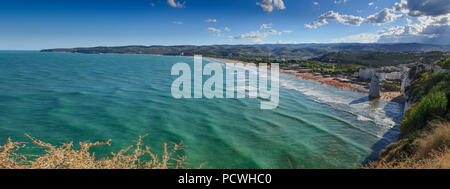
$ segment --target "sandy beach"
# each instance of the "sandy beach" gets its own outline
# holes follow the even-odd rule
[[[310,73],[300,73],[296,70],[288,70],[280,68],[280,73],[300,78],[316,82],[320,84],[337,88],[365,94],[368,94],[368,89],[369,83],[364,83],[362,84],[346,82],[339,81],[339,78],[335,77],[330,77],[324,78],[322,74],[317,75]],[[401,96],[401,92],[381,92],[381,99],[388,101],[394,101],[402,104]],[[216,58],[206,57],[209,59],[221,61],[234,63],[247,64],[247,62],[222,58]]]

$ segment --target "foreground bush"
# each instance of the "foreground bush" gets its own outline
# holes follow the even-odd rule
[[[163,143],[163,154],[160,156],[151,152],[150,147],[142,145],[142,139],[146,136],[138,138],[136,145],[132,145],[115,153],[111,153],[111,155],[104,158],[96,158],[94,153],[88,152],[91,147],[106,145],[111,146],[111,140],[103,142],[97,142],[93,143],[87,142],[80,142],[79,147],[75,150],[73,142],[63,144],[60,146],[55,146],[37,139],[26,134],[27,137],[32,141],[31,145],[25,142],[15,142],[9,139],[7,143],[0,147],[0,169],[156,169],[185,168],[186,162],[186,157],[176,155],[178,151],[183,149],[182,143],[178,144],[172,144],[170,148],[167,143]],[[19,153],[19,150],[37,148],[43,149],[44,153],[39,155]]]

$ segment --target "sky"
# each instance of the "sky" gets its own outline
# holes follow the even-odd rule
[[[448,0],[39,0],[0,0],[0,50],[36,50],[50,48],[137,45],[193,45],[238,44],[346,43],[354,42],[363,43],[402,43],[411,42],[435,44],[450,44],[450,4]]]

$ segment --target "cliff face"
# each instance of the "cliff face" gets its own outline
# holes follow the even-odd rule
[[[449,102],[450,96],[450,74],[445,70],[437,70],[418,66],[410,70],[404,79],[402,86],[402,93],[409,98],[405,106],[407,109],[404,118],[400,125],[401,133],[398,142],[389,145],[380,154],[381,159],[372,163],[371,168],[450,168],[450,106]]]

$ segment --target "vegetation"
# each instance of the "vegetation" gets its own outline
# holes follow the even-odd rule
[[[394,81],[385,81],[380,85],[381,87],[382,88],[387,91],[400,91],[401,89],[401,80],[396,80]]]
[[[236,60],[244,62],[253,63],[269,63],[267,64],[276,63],[280,63],[281,68],[290,69],[299,69],[297,68],[305,69],[309,69],[310,72],[315,72],[327,75],[351,74],[357,72],[361,68],[366,68],[365,66],[350,64],[343,64],[325,63],[317,61],[313,61],[297,59],[292,59],[281,61],[277,59],[265,58],[259,58],[237,57],[232,58],[227,58],[229,59]]]
[[[448,100],[445,92],[441,91],[436,92],[430,92],[420,101],[407,111],[405,116],[400,126],[402,133],[402,135],[406,136],[426,126],[427,122],[434,119],[435,116],[443,116],[446,112]]]
[[[28,135],[25,135],[32,141],[31,145],[25,142],[15,142],[9,139],[7,143],[0,147],[0,169],[156,169],[185,168],[186,162],[186,156],[178,156],[178,152],[183,149],[182,143],[178,144],[174,144],[169,147],[167,143],[163,144],[164,153],[160,156],[151,152],[150,147],[142,145],[142,139],[146,136],[138,138],[136,145],[132,145],[115,153],[111,153],[111,155],[105,158],[97,158],[94,153],[89,151],[92,147],[106,145],[111,146],[111,140],[93,143],[87,142],[80,142],[79,147],[75,150],[73,142],[67,143],[60,146],[53,146],[52,144],[46,143]],[[27,149],[41,149],[44,153],[34,154],[29,154],[20,152]]]
[[[372,163],[369,168],[386,169],[450,169],[450,152],[449,147],[450,139],[450,126],[449,122],[441,123],[443,122],[434,122],[429,125],[429,131],[424,131],[419,134],[413,140],[412,138],[408,140],[403,139],[396,143],[390,145],[381,153],[382,159]],[[406,152],[405,149],[409,149]]]
[[[280,63],[285,64],[289,63],[293,64],[296,63],[300,63],[304,62],[304,60],[296,59],[291,59],[287,61],[281,61],[277,59],[271,58],[260,58],[242,57],[219,57],[221,58],[225,58],[227,59],[241,61],[241,62],[254,63],[258,64],[259,63],[269,63],[267,64],[276,63]]]
[[[436,65],[440,66],[445,69],[450,69],[450,56],[445,56],[447,57],[443,58],[435,63]]]
[[[337,75],[346,73],[347,74],[352,74],[358,71],[362,68],[365,68],[365,66],[356,65],[352,64],[339,64],[325,63],[314,61],[305,61],[301,66],[305,68],[311,69],[312,72],[316,72],[324,74],[333,75]]]
[[[315,60],[323,62],[335,63],[344,64],[354,64],[368,66],[372,67],[391,66],[403,64],[413,63],[419,61],[425,63],[431,63],[441,59],[445,53],[436,51],[430,52],[373,52],[343,51],[335,52],[329,53],[314,59]]]
[[[327,54],[327,53],[343,51],[362,52],[401,52],[418,51],[422,52],[435,51],[449,52],[450,46],[446,45],[437,45],[410,43],[408,44],[367,44],[349,43],[341,44],[337,44],[272,44],[250,45],[219,45],[197,46],[190,45],[170,46],[133,46],[111,47],[74,48],[64,49],[46,49],[41,51],[46,52],[61,52],[84,53],[94,54],[103,53],[147,54],[170,55],[177,55],[192,56],[196,54],[200,54],[204,56],[213,57],[238,57],[261,58],[275,58],[298,59],[306,59]]]
[[[442,71],[437,72],[433,73],[432,71],[423,71],[418,73],[413,76],[413,81],[410,86],[406,88],[406,91],[405,91],[412,102],[418,102],[430,92],[436,92],[440,91],[445,92],[447,93],[449,88],[449,74]]]
[[[424,71],[416,74],[412,85],[405,90],[414,104],[408,109],[403,120],[400,125],[401,134],[398,142],[389,145],[386,149],[381,152],[381,159],[371,164],[370,168],[450,168],[450,106],[449,102],[450,94],[450,74],[442,71],[433,73],[432,71]]]

